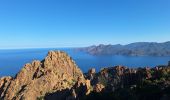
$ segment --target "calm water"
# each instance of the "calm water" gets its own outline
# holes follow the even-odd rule
[[[62,50],[66,52],[76,61],[77,65],[81,68],[83,72],[87,72],[88,69],[93,67],[99,70],[103,67],[106,67],[118,65],[122,65],[132,67],[142,67],[149,66],[153,67],[157,65],[162,65],[167,64],[167,63],[170,59],[170,57],[158,57],[144,56],[140,57],[130,56],[94,56],[81,52],[75,51],[71,49],[24,49],[20,50],[0,50],[0,77],[3,76],[9,76],[7,75],[13,76],[22,68],[24,64],[31,62],[33,60],[42,60],[47,54],[49,50]]]

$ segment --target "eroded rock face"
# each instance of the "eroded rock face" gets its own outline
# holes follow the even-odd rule
[[[100,93],[110,93],[115,92],[113,93],[121,92],[117,90],[121,90],[125,87],[129,87],[130,90],[135,90],[136,87],[143,86],[144,82],[151,85],[151,81],[154,80],[153,82],[163,89],[170,87],[170,66],[161,66],[154,68],[130,68],[123,66],[119,66],[104,68],[99,72],[96,72],[95,69],[90,69],[88,73],[85,75],[86,79],[84,78],[83,74],[80,69],[76,66],[75,62],[65,53],[60,51],[50,51],[47,56],[43,61],[34,61],[31,63],[26,64],[16,76],[15,78],[9,77],[4,77],[0,78],[0,100],[44,100],[87,100],[91,97],[93,100],[93,95]],[[166,95],[169,94],[167,91]],[[135,95],[138,96],[138,94]],[[159,92],[162,93],[164,92]],[[95,95],[98,96],[100,95]]]
[[[88,73],[87,77],[89,80],[93,80],[95,73],[96,73],[95,68],[93,68],[89,70]]]
[[[34,61],[31,63],[26,64],[24,67],[10,83],[8,87],[4,96],[3,98],[2,96],[0,97],[6,100],[22,100],[20,99],[29,100],[35,100],[44,96],[45,94],[50,93],[57,91],[66,89],[70,89],[77,81],[78,77],[81,77],[81,79],[84,79],[83,74],[80,69],[76,66],[75,62],[65,53],[60,51],[50,51],[47,56],[43,61]],[[1,83],[3,84],[5,84],[0,81],[0,90],[1,88]]]
[[[6,90],[10,84],[12,80],[12,77],[4,77],[0,78],[0,100],[2,96],[3,98],[4,96],[4,95],[6,91]]]
[[[100,93],[98,92],[102,92],[102,91],[105,87],[105,86],[99,83],[95,85],[94,90],[94,91]]]
[[[75,92],[78,98],[84,96],[88,95],[91,91],[90,87],[91,89],[91,86],[90,80],[87,79],[87,80],[82,79],[84,80],[80,79],[79,79],[73,87],[72,89],[76,91]]]
[[[78,78],[78,81],[76,83],[71,89],[67,90],[57,91],[53,93],[48,94],[45,96],[45,100],[87,100],[85,99],[91,92],[91,87],[90,80],[87,79],[86,81],[86,79]]]

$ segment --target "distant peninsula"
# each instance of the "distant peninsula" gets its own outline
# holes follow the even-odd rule
[[[95,45],[87,47],[82,48],[78,48],[77,50],[86,52],[92,55],[118,55],[135,56],[170,56],[170,41],[166,41],[168,42],[159,43],[155,42],[137,42],[125,45],[118,44],[114,45],[107,45],[101,44],[97,46]]]

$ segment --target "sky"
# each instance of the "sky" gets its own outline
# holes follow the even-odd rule
[[[81,47],[100,44],[126,44],[134,42],[161,42],[170,41],[170,0],[0,0],[0,49],[13,48],[37,48],[60,47]]]

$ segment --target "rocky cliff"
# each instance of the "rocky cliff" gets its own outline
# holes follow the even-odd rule
[[[34,100],[42,98],[45,94],[54,92],[59,91],[65,90],[66,89],[70,89],[76,83],[78,79],[80,79],[84,80],[83,74],[72,59],[66,53],[59,51],[50,51],[45,59],[41,61],[34,61],[31,63],[26,64],[16,76],[15,78],[8,77],[4,77],[0,79],[0,99],[9,100]]]
[[[97,73],[94,68],[90,69],[88,72],[83,74],[72,59],[66,53],[59,51],[50,51],[45,59],[41,61],[34,61],[25,65],[18,74],[14,78],[10,77],[4,77],[0,78],[0,100],[170,100],[170,65],[164,66],[157,66],[153,68],[145,67],[147,68],[130,68],[123,66],[118,66],[103,68]]]
[[[113,66],[115,67],[110,67],[101,69],[101,71],[97,73],[95,73],[91,70],[86,74],[85,75],[87,79],[90,79],[93,90],[87,97],[86,95],[86,100],[170,100],[170,66],[157,66],[153,68],[148,67],[144,68],[130,68],[123,66]]]

